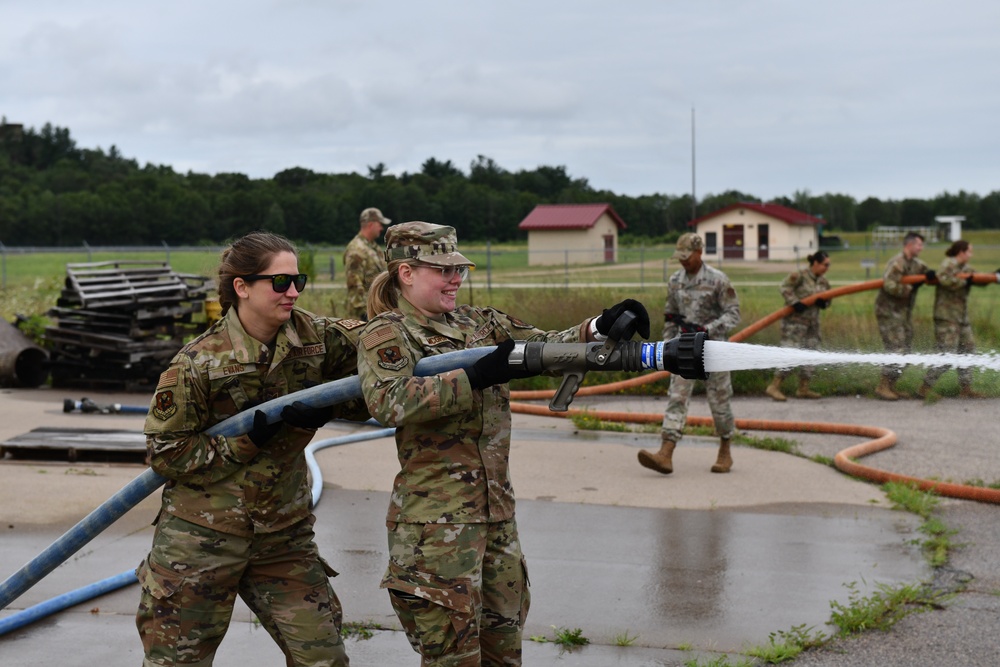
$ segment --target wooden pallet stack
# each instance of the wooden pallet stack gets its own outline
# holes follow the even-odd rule
[[[197,333],[204,328],[204,301],[214,285],[208,277],[174,272],[167,262],[132,260],[66,264],[67,277],[56,307],[48,313],[58,324],[46,328],[44,337],[50,352],[50,369],[53,386],[73,386],[123,388],[127,390],[144,390],[154,386],[161,372],[189,335]]]

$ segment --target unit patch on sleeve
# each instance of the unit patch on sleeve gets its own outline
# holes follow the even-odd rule
[[[394,345],[382,348],[377,351],[379,359],[379,366],[386,369],[395,371],[401,369],[407,365],[408,359],[402,355],[399,347]]]
[[[177,409],[177,405],[174,401],[173,391],[169,390],[158,391],[155,397],[155,403],[152,409],[153,415],[159,419],[164,421],[176,413]]]

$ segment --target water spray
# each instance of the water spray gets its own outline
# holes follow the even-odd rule
[[[1000,370],[1000,356],[991,354],[987,355],[945,353],[931,354],[865,353],[831,352],[795,348],[779,347],[717,341],[705,341],[704,346],[704,368],[707,373],[727,371],[849,364],[868,364],[881,366],[894,365],[918,365],[928,367],[970,368],[975,367]]]

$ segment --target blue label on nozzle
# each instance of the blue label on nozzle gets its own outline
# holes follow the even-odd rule
[[[642,343],[641,351],[640,355],[641,359],[641,363],[644,369],[662,369],[662,343]]]

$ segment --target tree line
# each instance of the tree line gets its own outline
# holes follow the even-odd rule
[[[68,129],[46,124],[39,130],[9,123],[0,121],[0,243],[12,246],[132,245],[215,245],[253,230],[267,229],[304,243],[343,245],[357,232],[359,211],[373,205],[394,221],[423,220],[456,226],[464,240],[503,242],[526,238],[516,225],[538,204],[569,203],[610,203],[627,224],[620,242],[670,242],[683,232],[691,219],[741,201],[762,202],[752,195],[734,190],[705,196],[693,207],[691,194],[626,196],[592,188],[586,178],[573,178],[563,166],[540,166],[531,170],[508,171],[487,156],[477,155],[465,171],[448,160],[426,159],[419,172],[394,175],[381,163],[367,168],[368,173],[326,174],[295,166],[266,179],[252,179],[240,173],[177,173],[168,165],[140,165],[111,146],[110,150],[78,148]],[[868,230],[878,225],[930,226],[936,215],[963,215],[965,229],[1000,228],[1000,190],[984,196],[968,192],[943,193],[932,199],[881,200],[872,196],[860,202],[845,194],[813,195],[805,190],[772,201],[824,218],[824,232]]]

